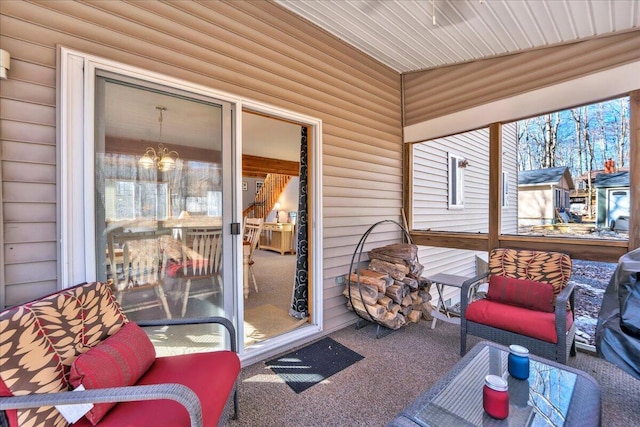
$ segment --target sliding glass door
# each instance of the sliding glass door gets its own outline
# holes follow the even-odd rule
[[[197,317],[224,315],[231,318],[233,314],[233,294],[232,273],[231,258],[223,256],[223,250],[232,246],[230,231],[232,190],[231,182],[231,108],[229,104],[193,94],[107,74],[97,76],[95,87],[94,189],[96,278],[110,283],[126,313],[132,320],[167,317]]]

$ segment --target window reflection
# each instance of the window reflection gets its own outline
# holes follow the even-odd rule
[[[96,227],[96,255],[98,279],[111,283],[127,315],[136,318],[151,318],[184,316],[191,305],[191,298],[202,290],[209,308],[205,311],[201,310],[195,315],[212,315],[222,305],[221,260],[222,186],[221,141],[221,106],[106,79],[102,79],[97,86],[95,165]],[[149,147],[162,147],[159,153],[172,153],[170,168],[163,163],[167,156],[151,157]]]

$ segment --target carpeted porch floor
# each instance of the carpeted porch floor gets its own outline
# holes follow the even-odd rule
[[[427,389],[459,360],[459,326],[440,322],[433,331],[427,322],[421,321],[376,340],[376,327],[370,325],[357,331],[353,325],[328,335],[335,340],[362,355],[364,359],[299,394],[294,392],[262,362],[243,368],[239,384],[240,400],[240,419],[229,423],[231,427],[254,426],[383,426],[407,405]],[[575,358],[570,358],[569,364],[592,375],[600,384],[602,396],[602,425],[607,427],[640,425],[640,414],[636,411],[640,404],[640,382],[606,361],[580,351]],[[470,338],[469,346],[476,344],[480,339]]]

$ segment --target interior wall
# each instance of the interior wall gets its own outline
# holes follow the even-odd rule
[[[4,306],[22,302],[72,284],[60,283],[57,263],[59,256],[56,97],[56,49],[58,45],[143,68],[314,117],[322,119],[323,241],[313,243],[324,247],[323,284],[324,303],[324,333],[337,329],[355,321],[334,278],[348,271],[351,255],[361,236],[373,223],[387,218],[399,221],[402,198],[402,132],[399,75],[269,1],[163,2],[4,2],[0,2],[0,46],[12,55],[10,75],[0,89],[2,160],[4,259]],[[382,228],[369,240],[378,245],[398,240],[400,234],[393,228]]]

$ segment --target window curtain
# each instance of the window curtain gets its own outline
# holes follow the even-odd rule
[[[301,130],[300,164],[299,183],[299,197],[297,223],[296,269],[290,315],[296,318],[302,319],[307,317],[309,312],[308,305],[309,300],[308,289],[308,184],[308,177],[307,128],[303,126]]]

